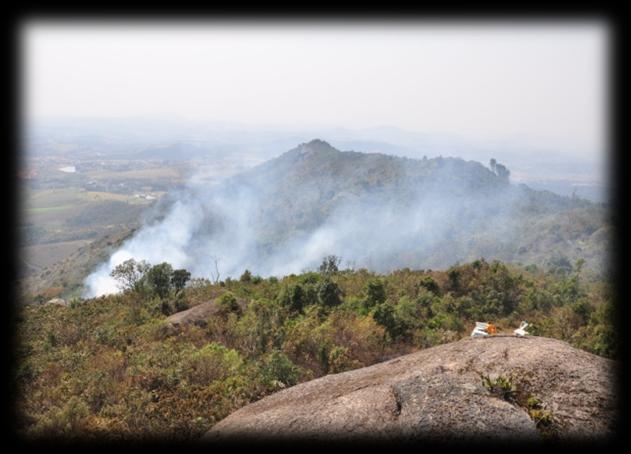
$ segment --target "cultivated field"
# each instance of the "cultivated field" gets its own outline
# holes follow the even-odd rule
[[[44,268],[52,265],[63,260],[81,247],[90,243],[90,240],[76,240],[44,244],[40,244],[24,247],[22,255],[26,265],[32,268],[37,272]]]

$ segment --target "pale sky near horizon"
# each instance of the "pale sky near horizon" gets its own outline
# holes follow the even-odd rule
[[[605,152],[607,144],[608,27],[602,22],[529,24],[491,23],[337,23],[237,23],[215,22],[180,24],[48,22],[31,21],[22,27],[23,77],[23,105],[26,118],[176,116],[190,119],[288,127],[324,126],[358,128],[388,125],[418,132],[455,135],[474,140],[518,140],[527,145],[585,155]]]

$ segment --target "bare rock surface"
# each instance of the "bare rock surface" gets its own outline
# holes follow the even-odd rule
[[[214,300],[204,302],[200,303],[186,310],[175,313],[166,318],[165,333],[172,335],[177,334],[184,325],[190,325],[192,324],[203,327],[207,326],[207,319],[213,315],[217,314],[221,310]],[[237,299],[237,303],[241,311],[245,310],[247,303],[244,299]]]
[[[216,313],[219,310],[214,301],[206,301],[186,310],[173,314],[166,319],[168,325],[176,327],[180,325],[193,324],[204,325],[207,318]]]
[[[54,298],[49,300],[44,304],[49,305],[55,305],[64,306],[69,306],[69,302],[63,299],[59,298]]]
[[[506,336],[463,340],[423,350],[364,368],[326,376],[288,388],[242,408],[218,423],[204,436],[204,440],[281,439],[320,439],[324,440],[385,439],[408,440],[434,438],[455,440],[480,439],[541,439],[542,435],[528,413],[524,396],[535,395],[554,416],[556,436],[562,439],[600,438],[612,435],[616,414],[616,362],[577,349],[562,341],[539,337],[516,338]],[[511,377],[521,398],[514,402],[507,401],[490,392],[482,383],[481,374],[495,378],[499,376]]]

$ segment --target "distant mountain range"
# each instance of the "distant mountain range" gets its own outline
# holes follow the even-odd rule
[[[118,159],[155,159],[179,162],[187,160],[247,158],[249,162],[267,160],[301,142],[305,142],[314,137],[326,137],[328,142],[339,149],[382,153],[413,158],[434,157],[447,155],[485,162],[494,157],[513,169],[514,180],[569,196],[575,191],[578,196],[597,201],[606,201],[608,178],[605,171],[607,160],[604,153],[596,151],[533,147],[519,139],[480,140],[449,134],[426,131],[410,131],[396,127],[386,126],[352,129],[340,127],[298,127],[294,128],[191,121],[174,118],[133,118],[87,119],[49,120],[30,124],[26,149],[29,154],[63,153],[69,159],[93,159],[96,155]]]

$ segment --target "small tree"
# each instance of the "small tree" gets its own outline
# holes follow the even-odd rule
[[[364,304],[367,308],[371,308],[375,306],[379,305],[385,302],[386,298],[386,292],[384,283],[380,280],[372,280],[367,283],[365,290],[367,295]]]
[[[252,274],[251,273],[247,268],[240,277],[240,281],[243,282],[251,282],[252,278]]]
[[[498,163],[496,166],[496,172],[499,177],[503,180],[507,182],[508,182],[510,174],[510,172],[508,168],[507,168],[503,165]]]
[[[171,283],[174,289],[178,292],[182,290],[191,277],[191,273],[184,269],[177,269],[172,272],[171,279]]]
[[[214,283],[217,284],[219,283],[220,275],[219,269],[218,265],[220,258],[216,256],[211,256],[215,266],[215,273],[211,272],[211,276],[213,280]]]
[[[339,270],[339,265],[341,261],[341,258],[334,255],[329,255],[324,258],[319,268],[320,273],[326,276],[329,276],[338,272]]]
[[[328,307],[333,307],[338,305],[342,303],[341,296],[342,292],[338,285],[331,280],[327,278],[321,282],[318,288],[318,299],[323,306]]]
[[[290,298],[291,306],[290,306],[292,310],[298,312],[302,312],[304,306],[306,302],[306,296],[303,288],[300,284],[296,284],[298,285],[293,286],[290,293]]]
[[[279,293],[278,297],[278,301],[284,306],[288,308],[291,312],[296,313],[302,313],[303,308],[306,304],[306,295],[302,285],[300,284],[295,284],[294,286],[288,287],[283,288]]]
[[[385,328],[385,332],[389,334],[392,339],[394,339],[399,336],[400,332],[399,325],[395,315],[395,310],[393,306],[387,303],[383,303],[378,305],[373,313],[373,318],[377,323]]]
[[[490,161],[490,165],[491,171],[497,175],[499,177],[507,183],[510,175],[510,172],[507,167],[499,163],[493,158]]]
[[[138,262],[132,258],[131,258],[116,266],[110,274],[113,278],[117,280],[119,287],[124,291],[140,291],[142,288],[144,277],[151,266],[145,261]]]
[[[172,266],[165,262],[154,266],[149,269],[146,274],[146,280],[153,292],[161,298],[164,298],[168,296],[171,290],[171,279],[173,271]]]
[[[460,281],[461,273],[459,269],[455,267],[450,267],[448,270],[447,274],[449,279],[449,284],[452,291],[459,291],[461,282]]]
[[[490,165],[491,171],[497,175],[499,177],[506,182],[508,182],[510,174],[510,173],[509,169],[505,166],[499,163],[493,158],[490,161]]]

